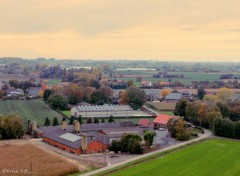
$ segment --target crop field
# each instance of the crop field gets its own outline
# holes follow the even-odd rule
[[[184,75],[184,78],[155,78],[152,77],[152,73],[148,73],[150,74],[146,76],[147,73],[145,72],[141,74],[138,75],[143,77],[143,80],[154,81],[152,82],[161,81],[167,81],[170,79],[173,81],[171,82],[178,81],[179,81],[186,84],[192,83],[192,81],[208,81],[212,82],[221,80],[219,78],[221,74],[229,74],[227,73],[215,73],[197,72],[168,72],[169,75]],[[132,80],[136,83],[140,84],[139,83],[141,82],[136,82],[136,73],[133,74],[132,72],[124,75],[123,74],[123,78],[118,78],[125,81]],[[240,73],[230,73],[233,74],[236,76],[240,76]],[[127,75],[127,77],[124,76]],[[151,77],[148,76],[150,75]]]
[[[21,176],[27,175],[38,176],[42,176],[46,175],[50,176],[54,176],[58,175],[61,176],[74,173],[79,172],[79,168],[77,164],[69,161],[55,154],[47,152],[46,151],[31,144],[11,144],[5,145],[0,146],[0,175],[10,176],[15,175]],[[12,173],[6,173],[11,171],[15,171]]]
[[[35,120],[39,126],[42,126],[44,123],[46,117],[47,117],[52,121],[54,117],[58,117],[59,119],[59,123],[62,118],[58,113],[54,111],[43,103],[41,100],[37,99],[33,100],[10,100],[0,101],[0,114],[16,113],[16,114],[20,115],[24,122],[25,124],[27,119],[31,120]]]
[[[136,163],[126,164],[121,167],[107,171],[103,173],[97,174],[98,176],[102,175],[107,176],[107,175],[116,176],[130,176],[134,175],[155,176],[167,176],[171,175],[182,176],[190,175],[199,176],[213,175],[222,176],[238,176],[240,172],[240,151],[239,149],[240,145],[240,141],[235,141],[216,139],[212,139],[203,142],[194,144],[163,155],[163,154],[155,157],[151,159],[145,158]]]

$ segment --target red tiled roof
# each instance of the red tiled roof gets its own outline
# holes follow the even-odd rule
[[[154,119],[153,123],[163,124],[166,125],[169,120],[170,119],[176,116],[172,116],[164,114],[158,114],[156,118]]]
[[[150,122],[150,120],[148,119],[140,119],[138,123],[138,125],[143,126],[149,126]]]

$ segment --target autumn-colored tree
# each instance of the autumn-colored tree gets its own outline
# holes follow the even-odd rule
[[[161,91],[161,96],[164,98],[172,91],[168,89],[164,89],[162,90]]]
[[[127,87],[130,87],[134,85],[134,82],[132,80],[128,80],[127,83]]]
[[[120,92],[120,97],[119,101],[120,99],[120,104],[124,105],[128,104],[129,100],[128,95],[126,90],[124,90]]]
[[[82,101],[83,99],[84,90],[83,87],[73,83],[71,84],[69,84],[64,91],[64,94],[67,98],[69,103],[72,104],[77,104],[77,103]]]
[[[209,102],[214,103],[218,101],[218,97],[215,95],[210,94],[206,94],[203,99],[205,101]]]
[[[232,89],[224,88],[220,88],[217,93],[216,95],[219,101],[229,101],[233,99],[234,95],[234,91]]]
[[[0,98],[4,95],[4,91],[0,89]]]

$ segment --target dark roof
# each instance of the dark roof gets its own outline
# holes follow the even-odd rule
[[[80,127],[80,134],[87,134],[89,136],[94,136],[97,131],[105,129],[114,128],[132,127],[135,127],[135,124],[132,122],[114,122],[110,123],[102,123],[96,124],[98,123],[86,124],[82,124]],[[57,127],[51,126],[47,126],[49,127],[43,126],[45,127],[39,127],[37,130],[37,132],[44,134],[57,128],[63,131],[61,128],[61,126],[55,126]],[[65,131],[66,132],[72,133],[74,129],[73,125],[67,125],[67,129]]]
[[[30,88],[29,93],[29,95],[35,96],[39,96],[39,91],[40,93],[41,88],[37,87],[39,88]]]
[[[178,100],[182,99],[182,93],[172,93],[168,94],[165,98],[165,100]]]
[[[132,127],[130,128],[117,128],[117,129],[115,128],[102,130],[100,130],[104,133],[110,138],[119,138],[123,136],[125,134],[136,134],[141,136],[145,133],[144,132],[145,129],[140,128],[136,127]]]
[[[69,140],[64,139],[60,137],[62,135],[68,133],[68,132],[57,127],[53,128],[50,128],[52,129],[44,133],[43,137],[47,138],[62,144],[70,147],[75,149],[79,149],[81,147],[82,139],[76,140],[78,141],[73,142]],[[90,142],[88,138],[88,143]]]

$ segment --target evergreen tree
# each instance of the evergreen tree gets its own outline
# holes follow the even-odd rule
[[[48,117],[45,118],[44,126],[50,126],[51,123]]]
[[[55,126],[59,125],[59,123],[57,117],[54,117],[52,125]]]
[[[101,122],[104,123],[105,123],[105,119],[103,118]]]
[[[206,92],[203,88],[199,88],[201,89],[198,89],[198,94],[197,94],[199,99],[202,100],[203,100],[204,96],[206,93]]]
[[[93,123],[92,122],[92,118],[88,118],[86,123],[89,124]]]
[[[78,120],[79,123],[82,124],[83,124],[82,118],[81,115],[79,115]]]
[[[75,117],[73,116],[70,117],[69,125],[72,125],[75,119]]]
[[[113,116],[111,114],[108,120],[108,122],[114,122]]]
[[[94,123],[99,123],[99,122],[98,118],[94,118]]]
[[[62,119],[62,122],[67,120],[66,119],[64,116]]]

